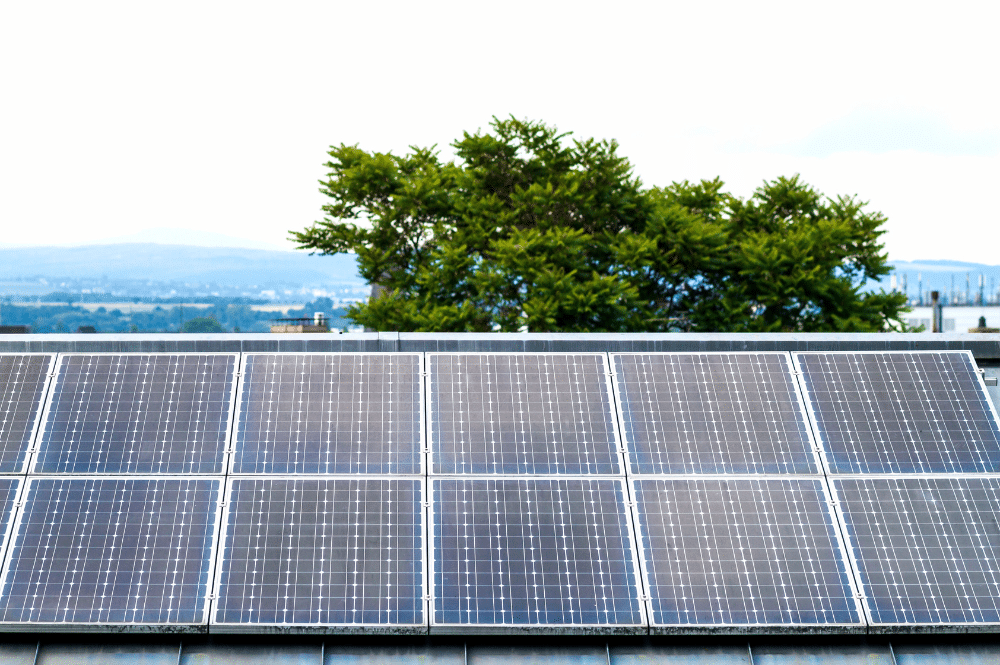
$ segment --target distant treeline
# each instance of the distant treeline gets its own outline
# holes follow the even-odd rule
[[[199,308],[167,305],[143,312],[129,312],[127,306],[109,309],[102,307],[93,312],[73,305],[38,306],[4,303],[0,306],[0,325],[29,325],[34,333],[74,333],[81,327],[89,326],[102,333],[145,332],[269,332],[272,319],[288,317],[312,317],[316,311],[324,312],[332,328],[343,329],[355,324],[344,318],[345,309],[334,307],[330,298],[319,298],[299,309],[291,309],[287,313],[254,311],[243,299],[237,298],[229,302],[216,302],[207,308]]]

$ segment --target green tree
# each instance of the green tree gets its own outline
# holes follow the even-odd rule
[[[905,295],[863,291],[868,281],[888,274],[889,267],[879,239],[886,218],[880,213],[864,211],[867,204],[849,196],[827,198],[795,177],[765,182],[748,201],[728,197],[726,231],[728,245],[719,275],[721,305],[703,313],[701,328],[737,332],[822,331],[867,332],[905,328],[900,318],[905,309]]]
[[[223,333],[228,331],[214,318],[206,317],[197,317],[184,322],[180,332],[185,333]]]
[[[466,133],[453,144],[458,160],[443,163],[434,149],[414,148],[405,156],[366,152],[355,146],[332,146],[322,191],[329,197],[324,219],[291,236],[301,248],[324,254],[356,252],[360,274],[373,285],[373,298],[350,309],[349,318],[377,330],[480,331],[645,331],[880,330],[901,325],[902,295],[862,293],[866,281],[889,272],[879,239],[884,218],[851,197],[827,199],[794,177],[766,183],[746,202],[724,192],[722,180],[674,183],[662,188],[644,189],[614,141],[576,140],[542,123],[494,118],[491,132]]]
[[[492,133],[465,134],[454,146],[460,162],[442,163],[433,149],[416,149],[405,157],[363,151],[345,144],[331,149],[330,174],[322,190],[333,201],[324,207],[327,218],[292,236],[302,247],[326,253],[356,251],[361,275],[375,286],[377,298],[351,309],[350,316],[359,323],[375,329],[464,331],[515,330],[527,325],[531,330],[634,330],[637,290],[626,280],[618,279],[615,247],[619,234],[641,227],[653,208],[613,141],[566,141],[567,136],[540,123],[495,119]],[[530,250],[533,260],[523,261]]]

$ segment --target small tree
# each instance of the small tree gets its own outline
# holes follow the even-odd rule
[[[185,333],[224,333],[228,331],[214,318],[206,317],[198,317],[189,320],[184,323],[180,332]]]

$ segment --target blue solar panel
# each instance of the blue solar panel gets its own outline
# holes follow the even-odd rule
[[[423,451],[422,357],[418,354],[247,354],[244,359],[244,375],[240,394],[233,467],[234,473],[422,473]]]
[[[966,352],[934,352],[825,353],[798,353],[793,355],[802,372],[808,403],[831,473],[980,472],[1000,470],[1000,423],[970,354]]]
[[[10,533],[11,524],[17,504],[18,495],[22,485],[22,479],[18,477],[0,477],[0,552],[5,552]]]
[[[826,625],[848,625],[864,630],[850,581],[849,568],[820,478],[752,478],[704,479],[672,477],[634,480],[637,525],[651,609],[651,627],[733,627],[737,633],[753,626],[807,627],[813,629]]]
[[[54,354],[0,354],[0,472],[23,472],[27,462],[29,450],[35,434],[45,395],[45,389],[55,356]]]
[[[57,374],[44,420],[44,427],[33,467],[35,473],[223,473],[235,385],[237,354],[117,354],[75,355],[60,355]]]
[[[149,477],[112,478],[44,477],[29,478],[23,507],[14,528],[0,588],[0,623],[30,624],[168,625],[179,630],[207,622],[207,604],[222,479]]]
[[[553,479],[445,478],[432,480],[433,546],[432,630],[452,625],[498,632],[527,626],[537,630],[617,632],[646,629],[638,589],[638,573],[625,501],[624,481],[612,479]]]
[[[814,473],[819,471],[808,421],[787,353],[663,353],[659,354],[611,354],[611,359],[620,401],[621,423],[632,474],[686,473]]]
[[[231,479],[220,561],[220,577],[213,622],[219,628],[246,626],[341,626],[365,631],[408,632],[427,630],[424,612],[424,514],[422,479],[261,477]]]
[[[935,477],[910,477],[836,477],[832,484],[840,501],[848,538],[873,627],[928,624],[946,628],[958,624],[1000,624],[1000,478],[967,476]]]
[[[576,474],[618,474],[622,472],[607,361],[603,354],[429,354],[429,380],[431,459],[431,473]]]

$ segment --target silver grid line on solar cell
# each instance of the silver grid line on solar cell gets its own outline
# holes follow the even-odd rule
[[[212,608],[211,633],[352,634],[425,634],[427,630],[427,561],[426,478],[409,475],[390,475],[345,477],[315,474],[229,476],[227,482]],[[297,523],[285,513],[278,522],[269,521],[258,512],[257,534],[243,533],[237,527],[253,528],[250,522],[233,525],[236,490],[260,489],[262,502],[266,484],[282,483],[296,491],[311,483],[328,494],[330,486],[353,486],[355,517],[363,515],[365,486],[377,483],[391,483],[402,487],[396,491],[407,492],[406,484],[417,490],[414,505],[416,558],[418,584],[411,609],[417,614],[411,622],[393,621],[389,606],[392,602],[392,571],[387,571],[396,559],[391,541],[407,537],[400,534],[413,524],[397,523],[395,536],[392,522],[374,525],[369,522],[337,523],[339,518],[352,514],[330,499],[319,525],[300,510]],[[239,614],[261,612],[260,605],[237,607],[238,599],[227,592],[235,573],[232,568],[234,536],[246,539],[239,548],[247,554],[239,563],[245,567],[235,574],[251,577],[250,587],[274,587],[275,612],[293,617],[290,621],[264,620],[226,621],[222,616],[230,599],[234,601],[230,611]],[[325,596],[327,601],[344,600],[344,614],[373,612],[363,607],[366,600],[378,603],[378,614],[386,613],[386,621],[366,621],[346,622],[322,621],[320,615],[334,613],[329,607],[323,610],[324,590],[343,574],[343,588],[353,587],[353,607],[350,599]],[[272,570],[257,559],[250,560],[251,539],[267,541],[269,529],[281,536],[288,557]],[[363,577],[373,571],[364,569],[371,555],[376,556],[380,587],[366,590]],[[316,559],[316,550],[302,547],[302,542],[320,538],[320,557]],[[269,550],[267,542],[251,547],[258,558]],[[310,528],[313,532],[288,532],[296,525]],[[344,560],[329,556],[343,545]],[[314,620],[300,621],[303,612],[314,616]],[[310,605],[305,611],[295,603],[303,600]],[[305,562],[305,569],[293,568],[298,561]],[[303,591],[303,584],[308,588],[305,595],[294,595],[296,591]],[[335,532],[348,531],[341,541]],[[390,587],[381,590],[382,576]],[[386,527],[387,533],[376,531],[372,527]],[[399,578],[407,572],[401,569],[394,572]],[[311,553],[311,558],[302,559],[303,552]],[[381,487],[382,493],[389,492],[393,488]]]
[[[56,353],[0,353],[0,473],[11,473],[22,474],[26,471],[34,445],[51,379]]]
[[[848,541],[847,552],[861,584],[861,595],[870,633],[1000,633],[1000,474],[931,473],[923,474],[840,475],[831,477],[831,490],[836,512]],[[951,595],[941,594],[942,589],[953,591]]]
[[[429,608],[430,634],[450,635],[499,634],[563,635],[646,634],[648,629],[637,546],[628,506],[627,482],[622,477],[587,475],[454,475],[429,477]],[[451,484],[466,497],[463,503],[489,496],[488,532],[482,528],[483,512],[475,516],[475,506],[465,506],[461,519],[474,521],[459,525],[456,521],[454,538],[445,534],[444,502],[434,499],[444,484]],[[518,487],[518,500],[528,507],[526,514],[518,511],[517,517],[528,517],[527,524],[515,523],[502,516],[498,488],[503,485]],[[512,617],[518,612],[536,621],[451,621],[440,619],[446,614],[462,614],[471,619],[472,612]],[[557,498],[544,502],[560,508],[558,515],[530,506],[539,493],[539,485],[548,485]],[[628,615],[631,620],[590,623],[572,623],[574,614],[582,618],[585,614]],[[588,506],[586,525],[558,522],[575,507]],[[447,561],[458,566],[455,571],[445,570],[446,549],[440,542],[446,538],[453,541],[454,553],[465,552],[464,558]],[[580,586],[567,581],[575,575],[595,577],[591,596],[580,592]],[[599,499],[610,490],[619,497],[613,512],[602,512]],[[581,492],[589,493],[589,501],[571,502],[570,497],[577,483]],[[544,621],[543,615],[569,613],[570,621]],[[477,597],[473,588],[479,586],[491,593],[499,589],[499,597]],[[480,571],[475,551],[492,553]],[[503,554],[520,552],[524,570],[509,564],[517,560]],[[448,574],[456,576],[446,581],[451,590],[467,589],[454,596],[441,586]],[[544,576],[555,574],[560,580],[557,585],[545,584]],[[547,539],[557,545],[548,549],[549,557],[541,559]],[[610,541],[620,539],[625,551],[615,551]],[[489,486],[478,493],[470,487],[478,483]],[[607,526],[618,533],[601,534],[601,526]],[[546,522],[552,533],[542,533],[540,522]],[[529,605],[521,608],[513,606],[522,599]],[[485,583],[471,584],[481,577],[489,578]],[[587,541],[584,547],[576,547],[581,538]],[[489,547],[484,550],[479,549],[483,539]],[[518,532],[518,526],[527,526],[529,530]],[[449,610],[445,603],[459,604]]]
[[[240,353],[180,353],[85,353],[59,354],[51,387],[48,392],[29,472],[36,474],[79,474],[100,473],[123,474],[165,473],[171,475],[203,474],[218,475],[225,473],[233,421],[233,404],[237,387]],[[223,380],[212,379],[204,366],[198,385],[202,395],[185,392],[180,359],[216,359],[223,363],[218,369],[232,375]],[[117,379],[104,386],[103,402],[96,411],[88,410],[90,396],[87,391],[87,372],[93,372],[93,381],[100,387],[100,359],[119,359]],[[94,367],[84,368],[83,389],[77,385],[65,399],[67,405],[63,406],[63,391],[70,365],[88,360]],[[158,388],[164,389],[162,407],[154,416],[164,421],[147,421],[151,411],[143,409],[143,399],[156,397]],[[175,359],[169,387],[158,380],[156,363],[160,358]],[[134,376],[134,385],[125,385],[130,360],[147,358],[147,368]],[[197,414],[206,416],[206,423],[183,421],[185,405],[196,405]],[[183,460],[170,459],[173,442],[182,446]],[[225,394],[214,398],[209,392],[217,385],[223,386]],[[126,410],[122,421],[117,418],[121,408]],[[131,394],[137,401],[130,405]],[[70,447],[59,451],[56,446]],[[79,447],[78,442],[92,448]]]
[[[661,474],[634,477],[629,480],[630,504],[639,548],[644,592],[651,635],[696,634],[864,633],[867,628],[848,554],[837,517],[833,514],[825,478],[816,475],[796,474],[765,475],[757,474]],[[692,513],[669,511],[677,519],[664,525],[671,533],[654,534],[640,486],[659,484],[660,501],[652,503],[660,511],[691,499]],[[731,514],[721,515],[705,505],[695,514],[694,506],[707,503],[708,490],[715,485],[735,493],[740,483],[757,495],[753,503],[728,502]],[[788,513],[789,522],[764,518],[759,525],[752,522],[775,496],[767,485],[785,485],[781,492],[795,513]],[[813,485],[820,522],[810,522],[792,483]],[[797,589],[791,578],[795,573],[812,581],[804,596],[787,595]],[[668,570],[657,569],[654,565],[654,550],[666,553]],[[754,538],[763,542],[763,558],[752,559]],[[675,488],[667,492],[669,483],[688,484],[693,491]],[[774,591],[770,599],[756,592],[762,585]],[[680,589],[680,598],[661,593],[659,589]],[[797,560],[780,556],[785,549],[803,557]],[[676,615],[676,621],[656,620],[659,614]],[[827,548],[831,559],[818,558],[819,548]],[[696,616],[707,611],[713,616],[708,620]],[[677,576],[689,583],[675,584]],[[689,621],[680,620],[684,615],[693,616]],[[750,620],[750,615],[761,617],[758,621]],[[795,543],[786,548],[788,539]],[[770,600],[773,607],[763,607]]]
[[[787,352],[668,352],[660,353],[609,353],[618,414],[630,475],[745,473],[820,473],[822,466],[802,393]]]
[[[327,353],[242,353],[239,388],[236,401],[229,473],[238,475],[308,473],[341,474],[425,474],[426,440],[425,426],[424,353],[331,352]],[[412,370],[413,387],[406,387],[407,364],[416,362]],[[312,380],[317,374],[322,376],[318,385]],[[349,362],[357,363],[356,367],[344,367]],[[257,386],[257,374],[264,384]],[[298,380],[287,381],[292,373]],[[291,360],[295,367],[283,366]]]
[[[62,475],[54,476],[28,476],[0,574],[0,632],[73,632],[206,633],[209,617],[209,592],[213,584],[224,478],[203,476],[137,475],[127,476]],[[176,489],[175,511],[162,514],[135,509],[127,503],[131,498],[152,495],[154,507],[158,499],[169,498]],[[116,497],[105,512],[94,508],[108,505],[93,496],[109,489]],[[71,502],[79,502],[81,511],[73,514],[64,507]],[[35,501],[52,501],[37,512],[31,512]],[[184,549],[186,539],[193,541],[190,552]],[[179,521],[169,522],[170,516],[180,516]],[[85,504],[97,502],[95,506],[84,510]],[[19,606],[14,604],[18,598],[26,602]],[[54,593],[44,593],[51,585]]]
[[[572,475],[584,474],[623,475],[624,459],[606,353],[552,353],[514,352],[508,353],[428,352],[427,359],[429,474]],[[444,362],[458,369],[457,378],[447,383],[440,379]],[[471,362],[483,363],[486,372],[471,372],[467,366]],[[558,386],[559,373],[565,372],[567,382]],[[505,402],[502,386],[510,389]]]
[[[830,474],[859,473],[881,474],[951,472],[966,473],[1000,471],[1000,418],[970,351],[853,351],[849,352],[793,352],[792,359],[800,378],[808,412],[820,448],[824,469]],[[822,355],[834,359],[862,358],[844,372],[831,372],[828,380],[824,371],[810,372],[807,362],[821,360]],[[830,383],[837,402],[832,404],[815,382]],[[902,375],[888,365],[891,359],[910,360]],[[924,370],[940,374],[937,381],[915,381]],[[872,375],[873,357],[884,356],[884,366],[878,367],[878,376]],[[926,360],[921,367],[917,359]]]

